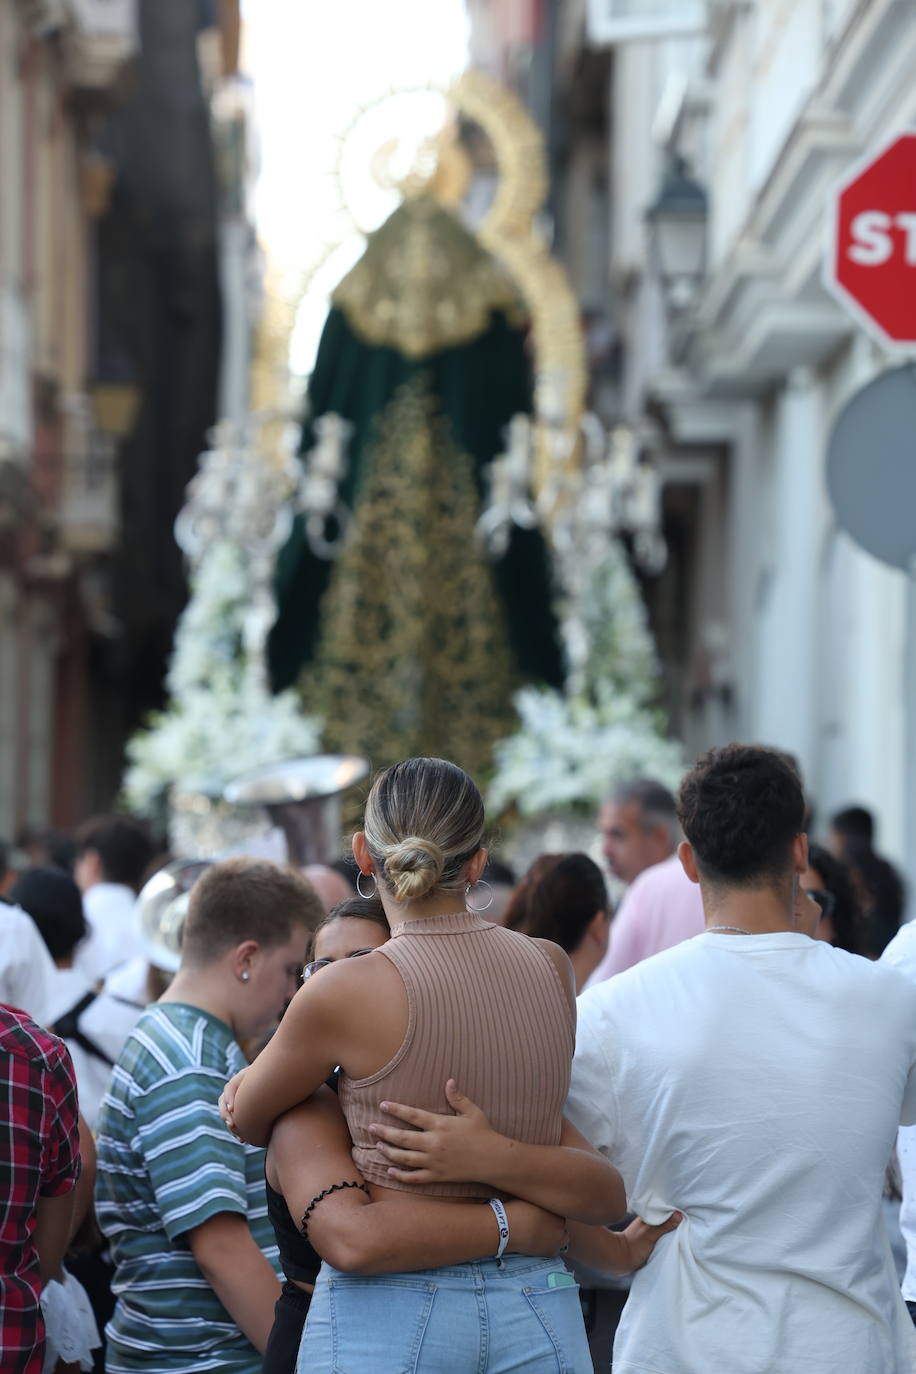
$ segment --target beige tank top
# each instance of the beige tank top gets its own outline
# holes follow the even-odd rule
[[[466,1183],[411,1185],[394,1182],[367,1131],[371,1121],[398,1124],[379,1110],[380,1101],[395,1101],[438,1112],[450,1112],[444,1089],[449,1078],[484,1111],[495,1131],[526,1143],[558,1144],[575,1045],[575,1014],[550,955],[535,940],[484,921],[477,913],[467,912],[413,920],[392,929],[392,939],[378,950],[397,967],[407,992],[408,1024],[404,1041],[392,1059],[372,1076],[354,1080],[341,1073],[338,1096],[352,1136],[354,1161],[369,1182],[433,1196],[489,1197],[493,1190],[485,1184]]]

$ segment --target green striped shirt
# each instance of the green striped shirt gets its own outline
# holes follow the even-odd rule
[[[107,1374],[155,1370],[159,1374],[192,1374],[214,1369],[227,1374],[258,1374],[262,1360],[220,1302],[197,1266],[187,1240],[187,1232],[223,1211],[245,1215],[257,1245],[279,1273],[279,1258],[266,1210],[263,1151],[237,1142],[219,1119],[216,1101],[225,1081],[244,1065],[243,1055],[227,1024],[193,1006],[166,1002],[151,1007],[141,1017],[122,1051],[101,1109],[97,1140],[98,1166],[96,1200],[100,1225],[110,1243],[115,1272],[116,1310],[108,1327]]]

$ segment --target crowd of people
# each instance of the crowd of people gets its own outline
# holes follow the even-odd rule
[[[875,847],[875,820],[860,806],[835,813],[822,846],[808,842],[811,815],[794,760],[773,749],[733,745],[701,757],[674,796],[649,778],[613,789],[596,819],[603,859],[625,893],[613,913],[601,867],[586,853],[545,853],[519,878],[487,852],[481,794],[460,767],[439,759],[406,759],[374,780],[350,860],[302,871],[242,856],[202,865],[186,903],[179,951],[168,949],[140,923],[137,893],[164,862],[143,825],[125,816],[95,817],[71,836],[32,833],[0,853],[0,1187],[0,1368],[13,1374],[73,1374],[77,1370],[292,1374],[607,1369],[637,1374],[910,1374],[916,1363],[916,929],[904,923],[904,885]],[[895,1146],[903,1195],[899,1218],[908,1256],[902,1291],[881,1216]]]

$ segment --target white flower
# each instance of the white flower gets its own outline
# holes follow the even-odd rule
[[[235,543],[215,542],[205,553],[193,582],[192,595],[176,629],[175,644],[166,682],[171,696],[169,706],[132,737],[127,746],[128,766],[124,779],[124,795],[129,807],[142,813],[160,808],[171,787],[219,798],[228,780],[249,769],[318,751],[323,722],[303,715],[297,694],[292,689],[272,697],[261,678],[260,665],[248,661],[242,644],[241,623],[249,604],[250,592],[243,552]]]
[[[680,743],[665,736],[663,715],[651,706],[659,691],[659,667],[643,601],[622,547],[613,541],[604,564],[592,575],[582,605],[574,609],[575,630],[585,632],[588,648],[583,689],[578,692],[525,688],[514,697],[520,724],[516,732],[495,747],[495,769],[486,800],[496,814],[513,804],[527,818],[551,811],[598,806],[616,783],[638,776],[650,776],[674,788],[685,769]]]

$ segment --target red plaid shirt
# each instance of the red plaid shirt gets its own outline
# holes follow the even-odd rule
[[[70,1057],[62,1041],[37,1026],[23,1013],[0,1003],[0,1368],[4,1374],[42,1374],[44,1331],[39,1302],[41,1289],[39,1258],[33,1239],[39,1198],[62,1195],[75,1187],[80,1165],[76,1084]]]

